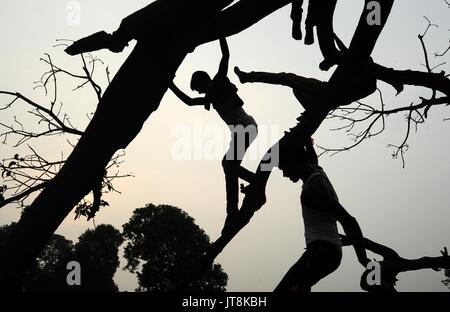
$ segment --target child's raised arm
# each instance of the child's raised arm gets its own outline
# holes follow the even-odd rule
[[[229,48],[225,37],[220,39],[220,43],[222,54],[222,58],[220,63],[219,68],[217,75],[217,76],[221,75],[222,76],[227,76],[229,63],[230,55]]]

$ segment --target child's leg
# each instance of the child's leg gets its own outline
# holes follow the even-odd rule
[[[302,40],[302,35],[301,26],[303,11],[302,7],[303,3],[303,0],[295,0],[293,1],[292,2],[291,16],[292,22],[292,37],[297,40]]]
[[[222,164],[224,169],[226,186],[227,210],[227,218],[222,233],[226,232],[233,224],[239,210],[238,206],[239,198],[239,177],[242,177],[246,180],[251,180],[254,174],[240,166],[246,151],[257,136],[257,126],[256,125],[250,125],[246,127],[238,125],[235,129],[232,130],[232,135],[230,147],[222,161]]]
[[[315,105],[314,102],[323,94],[325,83],[319,80],[312,78],[308,78],[290,73],[278,73],[256,72],[244,72],[236,67],[235,72],[242,83],[263,83],[286,86],[292,88],[295,96],[305,109],[306,110],[310,109]]]
[[[307,78],[299,76],[296,76],[295,85],[293,88],[293,94],[304,108],[306,110],[310,110],[317,106],[323,97],[325,89],[325,83],[319,80],[312,78]]]
[[[257,124],[251,124],[244,128],[242,132],[238,132],[238,143],[237,141],[238,149],[237,153],[239,160],[243,160],[244,157],[247,150],[256,138],[258,133]],[[253,183],[254,173],[240,166],[238,172],[238,177],[249,183]]]
[[[238,173],[240,166],[241,161],[238,159],[237,155],[238,145],[237,147],[238,138],[238,134],[233,131],[231,138],[230,146],[222,161],[222,165],[224,170],[226,186],[226,195],[227,203],[226,210],[228,215],[232,215],[237,214],[238,210],[238,196],[239,190],[238,177]]]
[[[314,27],[316,27],[317,26],[318,16],[320,9],[323,4],[318,1],[309,1],[307,17],[305,21],[305,28],[306,30],[305,41],[304,41],[306,45],[312,45],[314,42]]]
[[[240,166],[240,162],[233,160],[229,160],[226,155],[222,161],[222,165],[224,170],[225,175],[226,193],[226,210],[227,216],[222,230],[222,234],[224,234],[232,228],[236,221],[237,216],[239,211],[238,207],[239,195],[239,184],[238,171]]]
[[[70,46],[65,50],[69,55],[76,55],[88,52],[96,51],[105,48],[109,48],[110,42],[112,36],[104,31],[101,31],[76,41]]]
[[[235,154],[237,159],[241,162],[245,156],[246,151],[252,143],[256,138],[258,133],[257,124],[250,124],[246,126],[240,125],[235,126],[234,130],[235,136],[235,140],[234,145],[236,148]]]
[[[255,124],[250,124],[245,127],[237,126],[235,130],[236,136],[237,139],[235,143],[235,147],[237,148],[236,153],[237,160],[242,161],[245,156],[246,152],[252,143],[256,139],[258,132],[257,126],[255,122]],[[254,173],[246,169],[239,165],[238,172],[238,177],[249,183],[253,181]]]
[[[270,84],[287,86],[292,88],[296,86],[297,75],[290,73],[279,73],[257,72],[245,72],[241,71],[238,67],[235,67],[234,71],[242,83],[265,83]]]
[[[307,249],[300,258],[288,271],[284,276],[273,292],[276,293],[286,293],[295,292],[306,293],[311,291],[311,286],[307,279],[307,275],[310,268],[310,263],[314,260],[312,256]],[[303,283],[299,284],[296,280],[303,280]]]
[[[236,161],[223,159],[222,164],[224,168],[226,188],[226,211],[227,215],[222,231],[222,235],[232,229],[237,220],[239,209],[238,210],[239,190],[239,184],[237,171],[240,166],[240,162],[236,164]]]
[[[226,211],[228,215],[234,215],[238,213],[238,197],[239,187],[238,182],[238,176],[235,168],[224,168],[225,173],[226,191],[226,198],[227,202],[226,207]],[[229,165],[234,167],[234,165]]]
[[[275,293],[298,292],[303,293],[311,291],[311,287],[333,272],[339,267],[341,260],[341,255],[336,248],[327,242],[321,241],[316,241],[307,247],[307,249],[298,261],[288,271],[274,291]]]

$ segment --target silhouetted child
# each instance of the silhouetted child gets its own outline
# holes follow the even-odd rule
[[[168,36],[174,31],[186,24],[191,25],[195,22],[195,15],[204,12],[207,14],[214,13],[218,13],[224,8],[233,2],[233,0],[157,0],[123,19],[118,29],[111,34],[101,31],[77,41],[65,50],[71,55],[94,51],[106,48],[113,52],[121,52],[128,44],[132,39],[141,40],[151,40],[158,44],[157,39]],[[171,16],[170,20],[165,16]]]
[[[337,221],[341,224],[345,232],[351,239],[360,263],[366,268],[368,261],[363,242],[363,236],[360,228],[355,218],[351,216],[339,202],[335,191],[325,172],[318,164],[318,160],[311,141],[307,143],[306,148],[297,144],[297,140],[291,133],[287,133],[285,137],[280,141],[280,151],[279,168],[283,171],[283,175],[295,183],[301,179],[303,183],[302,191],[300,195],[305,232],[306,250],[300,258],[290,269],[273,292],[310,292],[312,286],[328,275],[335,271],[339,266],[342,258],[342,246],[338,232]]]
[[[225,173],[227,200],[227,217],[224,228],[223,233],[226,231],[236,218],[238,212],[239,190],[239,185],[238,181],[239,177],[248,180],[246,177],[248,172],[240,166],[246,151],[257,135],[257,125],[253,117],[247,114],[243,108],[244,103],[237,93],[237,88],[227,77],[230,55],[226,39],[222,38],[220,42],[222,53],[222,58],[218,72],[212,80],[205,71],[197,71],[192,75],[191,84],[191,89],[205,95],[204,97],[196,98],[192,99],[175,86],[173,82],[170,88],[182,101],[191,106],[200,105],[210,110],[210,103],[220,116],[229,127],[231,132],[231,140],[229,149],[223,159],[222,164]]]
[[[291,88],[294,95],[305,110],[298,119],[299,123],[297,127],[302,129],[299,131],[301,134],[298,139],[304,142],[313,135],[323,121],[331,111],[341,106],[348,105],[369,95],[376,90],[376,79],[367,71],[362,71],[359,76],[346,79],[338,84],[333,84],[312,78],[307,78],[291,73],[245,72],[241,71],[237,66],[234,71],[242,83],[263,83],[286,86]]]
[[[320,101],[321,96],[327,83],[313,78],[307,78],[291,73],[279,73],[257,72],[254,71],[250,72],[243,72],[237,66],[233,69],[239,78],[241,83],[262,83],[286,86],[291,88],[294,94],[294,95],[306,111],[314,109],[318,104],[314,102]]]
[[[376,79],[368,73],[365,75],[361,74],[359,81],[349,80],[346,86],[339,90],[330,89],[329,83],[312,78],[307,78],[291,73],[284,73],[254,72],[246,72],[242,71],[236,66],[234,70],[241,83],[263,83],[290,87],[293,91],[294,95],[307,112],[318,111],[328,112],[340,106],[348,105],[367,96],[376,90]]]

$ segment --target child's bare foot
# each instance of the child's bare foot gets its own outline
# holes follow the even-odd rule
[[[125,47],[127,46],[127,42],[121,42],[113,36],[109,34],[104,31],[100,31],[96,33],[76,41],[70,46],[65,50],[69,55],[76,55],[88,52],[91,52],[103,49],[108,49],[113,52],[117,53],[122,52]]]
[[[75,42],[65,50],[69,55],[76,55],[88,52],[96,51],[104,48],[108,48],[110,37],[110,35],[103,31],[101,31],[96,33],[89,36],[83,38]]]
[[[243,84],[248,82],[247,76],[248,74],[240,70],[239,67],[235,66],[234,69],[234,71],[237,76],[242,84]]]

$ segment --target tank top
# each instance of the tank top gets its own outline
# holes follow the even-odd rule
[[[302,212],[305,231],[305,239],[307,245],[318,240],[326,241],[334,245],[341,254],[342,252],[342,246],[337,227],[337,219],[323,207],[320,207],[322,204],[319,198],[315,194],[315,188],[320,187],[325,189],[332,197],[338,201],[337,195],[332,185],[324,171],[320,166],[316,166],[316,170],[306,181],[303,186],[301,198]],[[311,187],[311,181],[315,180],[315,185]],[[309,200],[304,200],[306,196]]]
[[[244,103],[237,93],[237,87],[225,76],[215,76],[207,93],[207,99],[211,102],[213,107],[228,126],[244,125],[242,126],[256,125],[256,123],[252,116],[248,115],[243,108]]]

